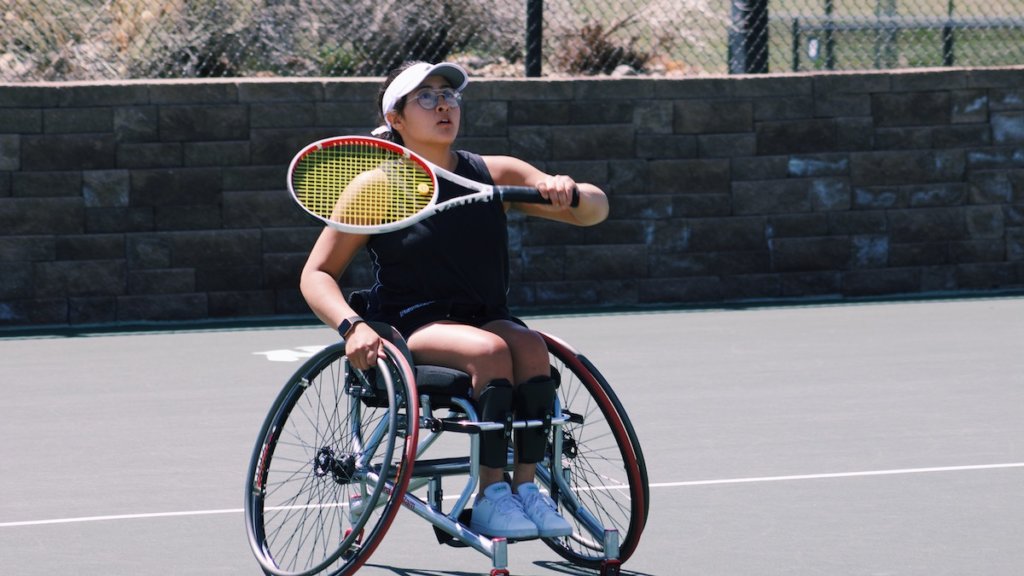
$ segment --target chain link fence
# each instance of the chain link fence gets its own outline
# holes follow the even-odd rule
[[[596,74],[678,76],[818,70],[851,70],[946,66],[1000,66],[1024,64],[1024,2],[1018,0],[313,0],[1,0],[0,5],[0,82],[263,76],[379,76],[406,59],[458,61],[478,75],[498,77],[592,75]]]

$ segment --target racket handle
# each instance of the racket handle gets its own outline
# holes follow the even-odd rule
[[[542,196],[536,188],[521,186],[500,186],[495,188],[497,188],[501,201],[546,204],[550,202]],[[578,188],[574,188],[570,207],[577,207],[579,204],[579,192]]]

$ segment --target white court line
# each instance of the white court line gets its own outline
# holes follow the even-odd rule
[[[1024,468],[1024,462],[980,465],[899,469],[853,472],[741,478],[661,483],[651,483],[649,488],[663,488],[771,482],[879,476],[1004,469],[1015,468]],[[105,521],[212,515],[237,514],[244,512],[241,507],[231,509],[205,510],[97,516],[31,521],[9,522],[0,523],[0,528],[23,527]]]
[[[226,514],[235,514],[243,512],[242,508],[236,509],[206,510],[172,512],[95,516],[44,520],[0,523],[0,528],[62,524],[103,521],[158,518]]]
[[[34,521],[0,523],[0,527],[31,526],[88,522],[119,520],[142,519],[210,515],[235,514],[245,512],[242,508],[232,509],[206,510],[152,513],[83,517]],[[279,506],[266,508],[265,510],[290,510],[308,508],[326,508],[339,507],[338,503],[328,505],[288,506]]]
[[[678,487],[769,482],[811,480],[837,478],[843,478],[928,473],[1017,468],[1024,468],[1024,462],[1012,463],[943,467],[917,468],[838,473],[742,478],[682,482],[650,484],[651,488]]]

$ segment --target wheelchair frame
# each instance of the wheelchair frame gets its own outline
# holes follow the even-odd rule
[[[399,508],[406,507],[432,525],[441,544],[471,547],[492,560],[491,576],[508,576],[507,540],[480,535],[469,529],[469,506],[479,482],[479,432],[543,427],[550,431],[545,458],[537,467],[537,482],[546,489],[575,530],[571,537],[543,538],[544,543],[572,564],[599,570],[601,575],[613,576],[635,550],[648,515],[649,489],[643,454],[629,419],[608,383],[587,359],[558,338],[543,333],[551,360],[553,377],[560,381],[553,413],[543,420],[480,422],[467,375],[454,369],[414,365],[403,339],[387,325],[373,326],[383,335],[384,354],[374,371],[361,372],[348,367],[343,342],[329,346],[305,362],[280,392],[263,424],[252,455],[246,479],[245,516],[250,545],[264,573],[276,576],[306,576],[323,572],[332,576],[355,574],[384,537]],[[469,456],[429,459],[423,457],[441,437],[452,433],[469,437]],[[453,504],[445,512],[442,479],[460,476],[468,478]],[[510,449],[507,469],[511,471],[513,455]],[[446,417],[434,415],[437,410],[448,410]],[[425,498],[412,493],[426,488]]]

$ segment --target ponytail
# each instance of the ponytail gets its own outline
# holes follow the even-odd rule
[[[377,98],[377,105],[378,127],[372,131],[372,135],[379,138],[387,140],[399,145],[404,145],[404,141],[399,133],[388,127],[386,120],[382,112],[382,108],[384,95],[387,89],[394,80],[404,71],[414,65],[420,63],[420,61],[407,61],[390,71],[386,79],[380,88]],[[394,108],[395,112],[401,114],[407,102],[407,97],[404,96],[396,102]]]

